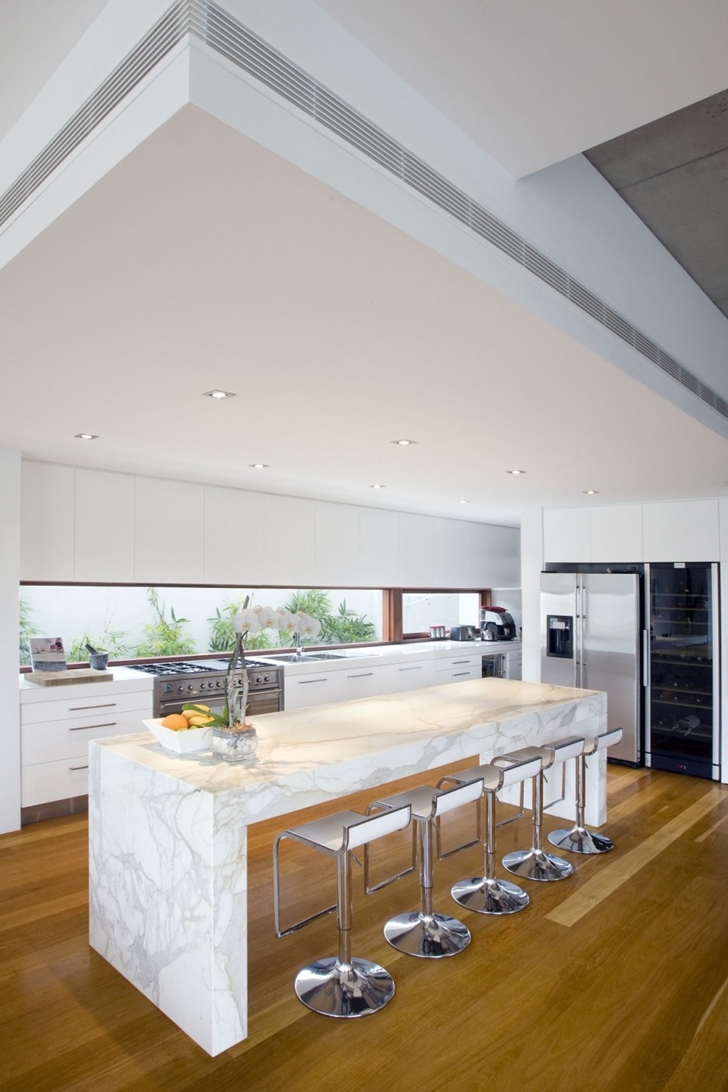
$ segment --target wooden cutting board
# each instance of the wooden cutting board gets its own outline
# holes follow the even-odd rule
[[[51,672],[32,672],[25,675],[26,681],[43,686],[54,686],[76,684],[84,684],[99,681],[110,681],[113,677],[113,671],[100,672],[90,669],[74,669],[65,671]]]

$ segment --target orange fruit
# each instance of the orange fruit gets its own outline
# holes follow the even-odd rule
[[[180,714],[170,714],[162,720],[162,726],[176,731],[188,729],[188,722],[186,717]]]

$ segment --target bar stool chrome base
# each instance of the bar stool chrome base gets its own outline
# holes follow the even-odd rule
[[[528,850],[515,851],[506,855],[503,859],[503,865],[507,870],[523,879],[547,882],[561,880],[572,874],[573,870],[573,865],[562,858],[539,849],[532,848]]]
[[[506,880],[500,880],[493,878],[475,877],[471,879],[458,881],[451,889],[452,898],[465,908],[481,914],[504,915],[516,913],[526,908],[531,900],[528,894],[516,885]]]
[[[304,967],[297,975],[294,984],[295,992],[302,1003],[312,1010],[320,1014],[337,1018],[354,1018],[367,1016],[382,1009],[391,999],[395,991],[394,981],[388,972],[377,964],[364,959],[354,958],[348,963],[342,963],[335,957],[327,957]]]
[[[548,837],[550,842],[556,847],[573,853],[594,855],[610,851],[614,848],[614,844],[610,838],[597,832],[590,831],[583,827],[576,826],[570,829],[559,829],[550,833]]]
[[[465,925],[451,916],[435,913],[428,915],[418,912],[402,913],[386,922],[384,929],[384,935],[389,944],[401,952],[416,957],[436,959],[455,955],[464,950],[471,942],[471,934]]]

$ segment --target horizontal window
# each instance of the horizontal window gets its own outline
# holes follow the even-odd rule
[[[404,637],[429,636],[431,627],[443,627],[448,631],[455,625],[467,624],[479,628],[481,592],[444,592],[430,591],[408,592],[404,591],[402,597],[402,628]]]

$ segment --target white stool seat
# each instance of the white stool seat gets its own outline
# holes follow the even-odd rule
[[[466,804],[480,799],[483,791],[483,779],[475,779],[465,784],[449,789],[421,786],[373,802],[368,808],[410,807],[417,830],[421,906],[419,911],[400,914],[388,920],[384,927],[385,940],[404,954],[422,958],[439,959],[457,954],[465,949],[471,940],[470,932],[464,924],[450,916],[433,911],[433,825],[438,817]]]
[[[622,727],[608,730],[586,739],[583,752],[576,756],[576,821],[574,827],[570,829],[561,828],[549,834],[549,841],[556,846],[569,852],[593,855],[607,852],[614,848],[613,841],[604,834],[587,830],[584,824],[584,814],[586,790],[586,758],[616,744],[621,740],[623,733]]]
[[[294,986],[297,996],[309,1008],[321,1014],[341,1018],[354,1018],[369,1015],[383,1008],[394,994],[394,981],[384,968],[367,960],[352,958],[350,950],[351,910],[351,866],[352,850],[375,839],[405,828],[410,823],[411,813],[409,805],[387,810],[371,816],[351,811],[345,811],[285,830],[277,835],[274,844],[274,902],[276,935],[281,938],[325,914],[336,911],[339,939],[338,956],[321,959],[303,968],[296,977]],[[337,903],[284,929],[280,927],[279,843],[286,837],[335,857],[337,862]]]

